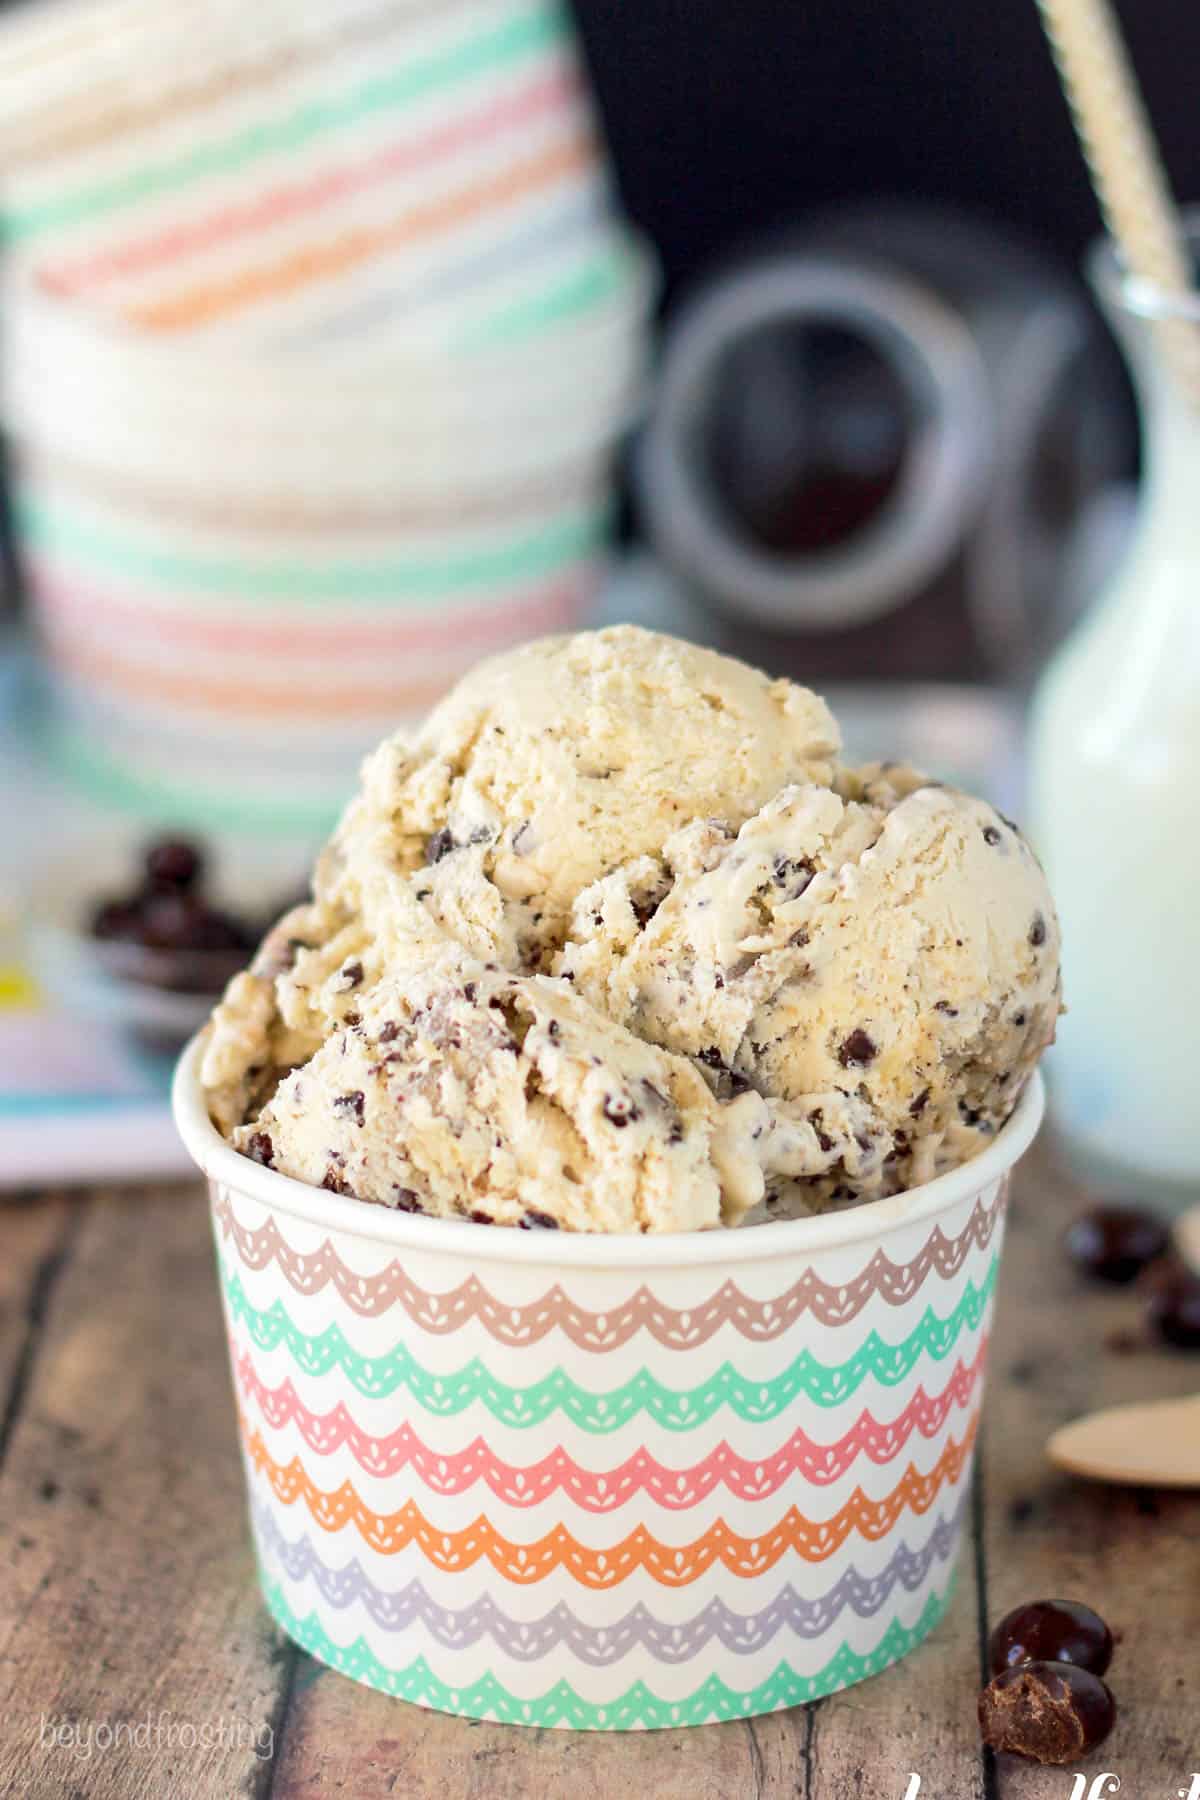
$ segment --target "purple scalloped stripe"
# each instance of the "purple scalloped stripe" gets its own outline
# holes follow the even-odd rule
[[[251,1514],[260,1558],[295,1584],[311,1577],[326,1604],[341,1611],[359,1601],[379,1628],[392,1633],[422,1626],[441,1647],[462,1652],[486,1637],[513,1660],[533,1663],[564,1649],[591,1667],[607,1667],[639,1647],[660,1663],[679,1664],[697,1656],[714,1638],[733,1655],[753,1654],[784,1631],[810,1641],[831,1630],[845,1610],[867,1619],[882,1610],[898,1587],[910,1593],[920,1589],[935,1564],[945,1564],[954,1556],[970,1488],[963,1487],[952,1510],[938,1520],[925,1544],[916,1551],[901,1543],[878,1574],[863,1577],[852,1565],[825,1594],[808,1599],[788,1584],[759,1612],[741,1616],[716,1598],[682,1625],[658,1620],[640,1602],[614,1624],[601,1627],[580,1619],[562,1602],[534,1621],[515,1620],[499,1609],[488,1593],[457,1612],[438,1605],[417,1580],[392,1595],[379,1590],[355,1559],[338,1570],[325,1565],[305,1535],[293,1542],[284,1535],[269,1505],[255,1496]]]

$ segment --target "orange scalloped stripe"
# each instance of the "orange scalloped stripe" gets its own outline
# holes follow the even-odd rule
[[[411,1501],[394,1514],[382,1515],[367,1507],[349,1481],[331,1493],[315,1486],[297,1457],[284,1466],[274,1461],[257,1430],[249,1431],[242,1417],[244,1447],[253,1470],[267,1479],[277,1499],[287,1507],[303,1500],[316,1524],[331,1533],[353,1524],[369,1548],[390,1556],[415,1544],[430,1563],[446,1573],[462,1573],[484,1558],[502,1578],[520,1586],[532,1585],[562,1568],[582,1585],[597,1590],[612,1589],[640,1569],[666,1588],[683,1588],[696,1580],[718,1561],[734,1576],[751,1579],[769,1571],[787,1554],[818,1564],[833,1554],[854,1530],[869,1541],[885,1538],[905,1512],[926,1513],[944,1485],[958,1483],[971,1454],[979,1423],[976,1411],[961,1442],[950,1439],[934,1467],[924,1475],[910,1464],[896,1487],[884,1499],[872,1500],[857,1487],[839,1511],[827,1521],[809,1521],[793,1506],[773,1528],[749,1539],[735,1534],[719,1519],[695,1542],[678,1546],[661,1544],[641,1524],[619,1543],[603,1551],[580,1543],[561,1525],[529,1544],[516,1544],[501,1536],[483,1515],[462,1530],[447,1532],[435,1528]]]

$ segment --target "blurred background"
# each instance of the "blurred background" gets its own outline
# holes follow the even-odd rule
[[[106,1118],[120,1167],[137,1107],[150,1160],[175,1154],[159,1105],[163,1058],[295,882],[352,783],[359,754],[386,730],[416,720],[472,660],[533,633],[631,617],[712,642],[828,690],[854,753],[907,756],[1019,806],[1022,707],[1032,679],[1115,565],[1136,505],[1140,437],[1128,381],[1078,268],[1099,221],[1034,5],[848,0],[832,12],[773,0],[641,0],[637,7],[527,0],[26,0],[0,8],[0,413],[6,469],[0,647],[0,779],[6,799],[0,1031],[0,1158],[26,1174],[52,1136],[31,1120],[85,1118],[89,1168]],[[1188,75],[1200,46],[1200,14],[1125,0],[1122,15],[1178,191],[1200,188]],[[139,867],[147,839],[198,853]]]

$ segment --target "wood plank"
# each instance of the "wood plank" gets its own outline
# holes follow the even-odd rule
[[[921,1775],[922,1793],[932,1800],[982,1800],[983,1766],[975,1720],[975,1700],[979,1684],[979,1634],[974,1543],[970,1538],[964,1543],[955,1594],[947,1615],[929,1639],[908,1658],[871,1680],[828,1699],[816,1709],[808,1760],[812,1775],[805,1800],[903,1800],[911,1772]],[[793,1790],[782,1787],[768,1791],[782,1795]]]
[[[70,1238],[82,1213],[82,1202],[72,1203],[62,1195],[30,1195],[5,1198],[0,1204],[0,1436],[0,1462],[2,1466],[6,1442],[21,1407],[44,1324],[46,1306],[68,1253]]]
[[[307,1800],[343,1792],[357,1800],[451,1800],[562,1800],[609,1800],[627,1794],[662,1800],[758,1800],[805,1793],[803,1761],[794,1727],[771,1730],[773,1719],[692,1729],[632,1734],[573,1733],[467,1721],[413,1707],[354,1684],[304,1658],[298,1675],[278,1760],[275,1796]]]
[[[992,1623],[1020,1601],[1053,1596],[1075,1597],[1095,1607],[1121,1635],[1110,1678],[1119,1709],[1117,1730],[1085,1767],[1120,1774],[1125,1793],[1174,1796],[1200,1767],[1200,1714],[1194,1700],[1194,1679],[1200,1632],[1200,1495],[1124,1490],[1088,1483],[1054,1471],[1044,1460],[1043,1445],[1053,1428],[1096,1406],[1186,1394],[1200,1388],[1200,1359],[1156,1348],[1141,1329],[1142,1305],[1136,1293],[1089,1284],[1070,1267],[1058,1243],[1064,1224],[1088,1198],[1055,1164],[1051,1149],[1041,1148],[1017,1191],[1001,1278],[996,1353],[991,1371],[984,1529],[987,1605]],[[999,1758],[994,1782],[998,1800],[1062,1800],[1070,1785],[1063,1773]]]
[[[41,1339],[12,1428],[0,1493],[0,1792],[66,1800],[83,1792],[100,1800],[220,1800],[268,1793],[273,1764],[255,1754],[283,1706],[294,1660],[259,1606],[243,1519],[242,1483],[204,1197],[191,1189],[97,1194],[86,1210],[73,1250],[48,1298]],[[95,1728],[122,1725],[122,1744],[104,1750]],[[63,1725],[74,1730],[76,1749],[45,1741]],[[93,1755],[82,1755],[91,1726]]]

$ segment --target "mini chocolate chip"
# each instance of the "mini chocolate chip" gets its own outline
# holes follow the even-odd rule
[[[996,1624],[989,1638],[989,1665],[991,1674],[1032,1662],[1069,1663],[1102,1677],[1110,1664],[1113,1650],[1113,1635],[1105,1622],[1092,1608],[1074,1601],[1051,1599],[1026,1604],[1011,1611]]]
[[[435,865],[458,847],[449,828],[444,827],[433,833],[426,844],[426,860],[428,865]]]
[[[345,1114],[353,1118],[355,1124],[361,1127],[364,1123],[365,1114],[364,1107],[364,1094],[360,1089],[336,1095],[333,1099],[332,1105],[334,1113]]]
[[[777,856],[772,867],[776,885],[789,887],[787,899],[795,899],[800,897],[811,883],[815,873],[815,866],[808,858],[790,859],[783,856]]]
[[[469,981],[464,984],[463,993],[465,998],[469,1003],[473,1003],[477,1000],[478,989],[477,985],[474,981]]]
[[[388,1020],[382,1026],[378,1034],[380,1043],[386,1043],[394,1041],[399,1034],[401,1029],[400,1024],[396,1021]]]
[[[335,1168],[331,1166],[327,1169],[321,1184],[322,1188],[339,1195],[352,1196],[352,1190]]]
[[[700,1050],[696,1053],[698,1060],[714,1070],[722,1070],[726,1067],[718,1049],[713,1045]]]
[[[982,835],[985,843],[991,846],[999,845],[1002,841],[1001,833],[995,826],[989,825],[983,828]]]
[[[717,990],[723,990],[725,986],[725,980],[723,975],[720,971],[716,971],[714,975],[714,985]]]
[[[432,890],[426,887],[416,890],[416,898],[420,903],[426,900],[431,896]]]
[[[344,1015],[343,1022],[346,1026],[352,1028],[361,1025],[361,1015],[355,1011],[349,1011]]]
[[[545,1212],[530,1208],[522,1217],[518,1224],[522,1230],[541,1229],[551,1230],[559,1228],[559,1222],[553,1217]]]
[[[423,1213],[424,1209],[416,1192],[410,1188],[396,1185],[393,1190],[395,1197],[394,1204],[397,1210],[411,1214],[418,1214]]]
[[[362,962],[356,960],[344,966],[341,972],[343,984],[346,989],[353,989],[362,983],[364,976],[364,970]]]
[[[1063,1241],[1067,1255],[1076,1266],[1094,1279],[1115,1285],[1127,1285],[1133,1282],[1147,1265],[1165,1254],[1170,1244],[1168,1229],[1153,1213],[1135,1206],[1099,1205],[1082,1214],[1067,1226]]]
[[[663,896],[637,898],[632,901],[633,910],[639,927],[644,929],[653,918],[661,905]]]
[[[810,933],[808,928],[802,926],[792,933],[788,941],[791,946],[800,947],[806,947],[810,941]]]
[[[547,1028],[547,1036],[551,1041],[556,1042],[561,1039],[561,1028],[559,1022],[552,1018],[548,1023]]]
[[[822,1129],[823,1113],[818,1109],[809,1115],[809,1121],[813,1128],[820,1149],[827,1154],[833,1152],[835,1145],[835,1140]]]
[[[684,1127],[681,1119],[677,1118],[672,1124],[668,1133],[668,1144],[674,1145],[683,1142],[685,1134]]]
[[[869,1064],[878,1053],[876,1044],[865,1030],[860,1027],[850,1033],[840,1046],[838,1053],[838,1060],[843,1067]]]
[[[995,1750],[1009,1752],[1040,1763],[1061,1766],[1079,1761],[1107,1737],[1115,1721],[1115,1702],[1105,1683],[1090,1671],[1064,1662],[1038,1661],[1007,1669],[995,1677],[981,1693],[978,1702],[979,1725],[984,1742]]]
[[[492,1225],[494,1221],[491,1215],[477,1210],[473,1210],[467,1215],[472,1222],[483,1225]]]
[[[607,1096],[602,1107],[603,1117],[615,1126],[621,1128],[641,1118],[641,1111],[627,1095]]]
[[[243,1153],[249,1158],[267,1168],[274,1168],[272,1140],[266,1132],[256,1131],[250,1137]]]
[[[958,1015],[958,1009],[943,999],[934,1003],[934,1010],[945,1015],[953,1017]]]
[[[1039,948],[1046,942],[1047,934],[1047,929],[1044,917],[1039,913],[1034,916],[1029,930],[1028,939],[1030,945],[1035,948]]]
[[[919,1117],[925,1108],[931,1096],[931,1089],[927,1086],[918,1094],[910,1104],[908,1110],[910,1116],[914,1118]]]
[[[1024,1009],[1014,1013],[1012,1022],[1015,1027],[1020,1028],[1024,1027],[1027,1021],[1027,1016]]]
[[[968,1126],[973,1127],[979,1125],[982,1115],[981,1110],[970,1107],[965,1101],[959,1100],[958,1107],[960,1117]]]

